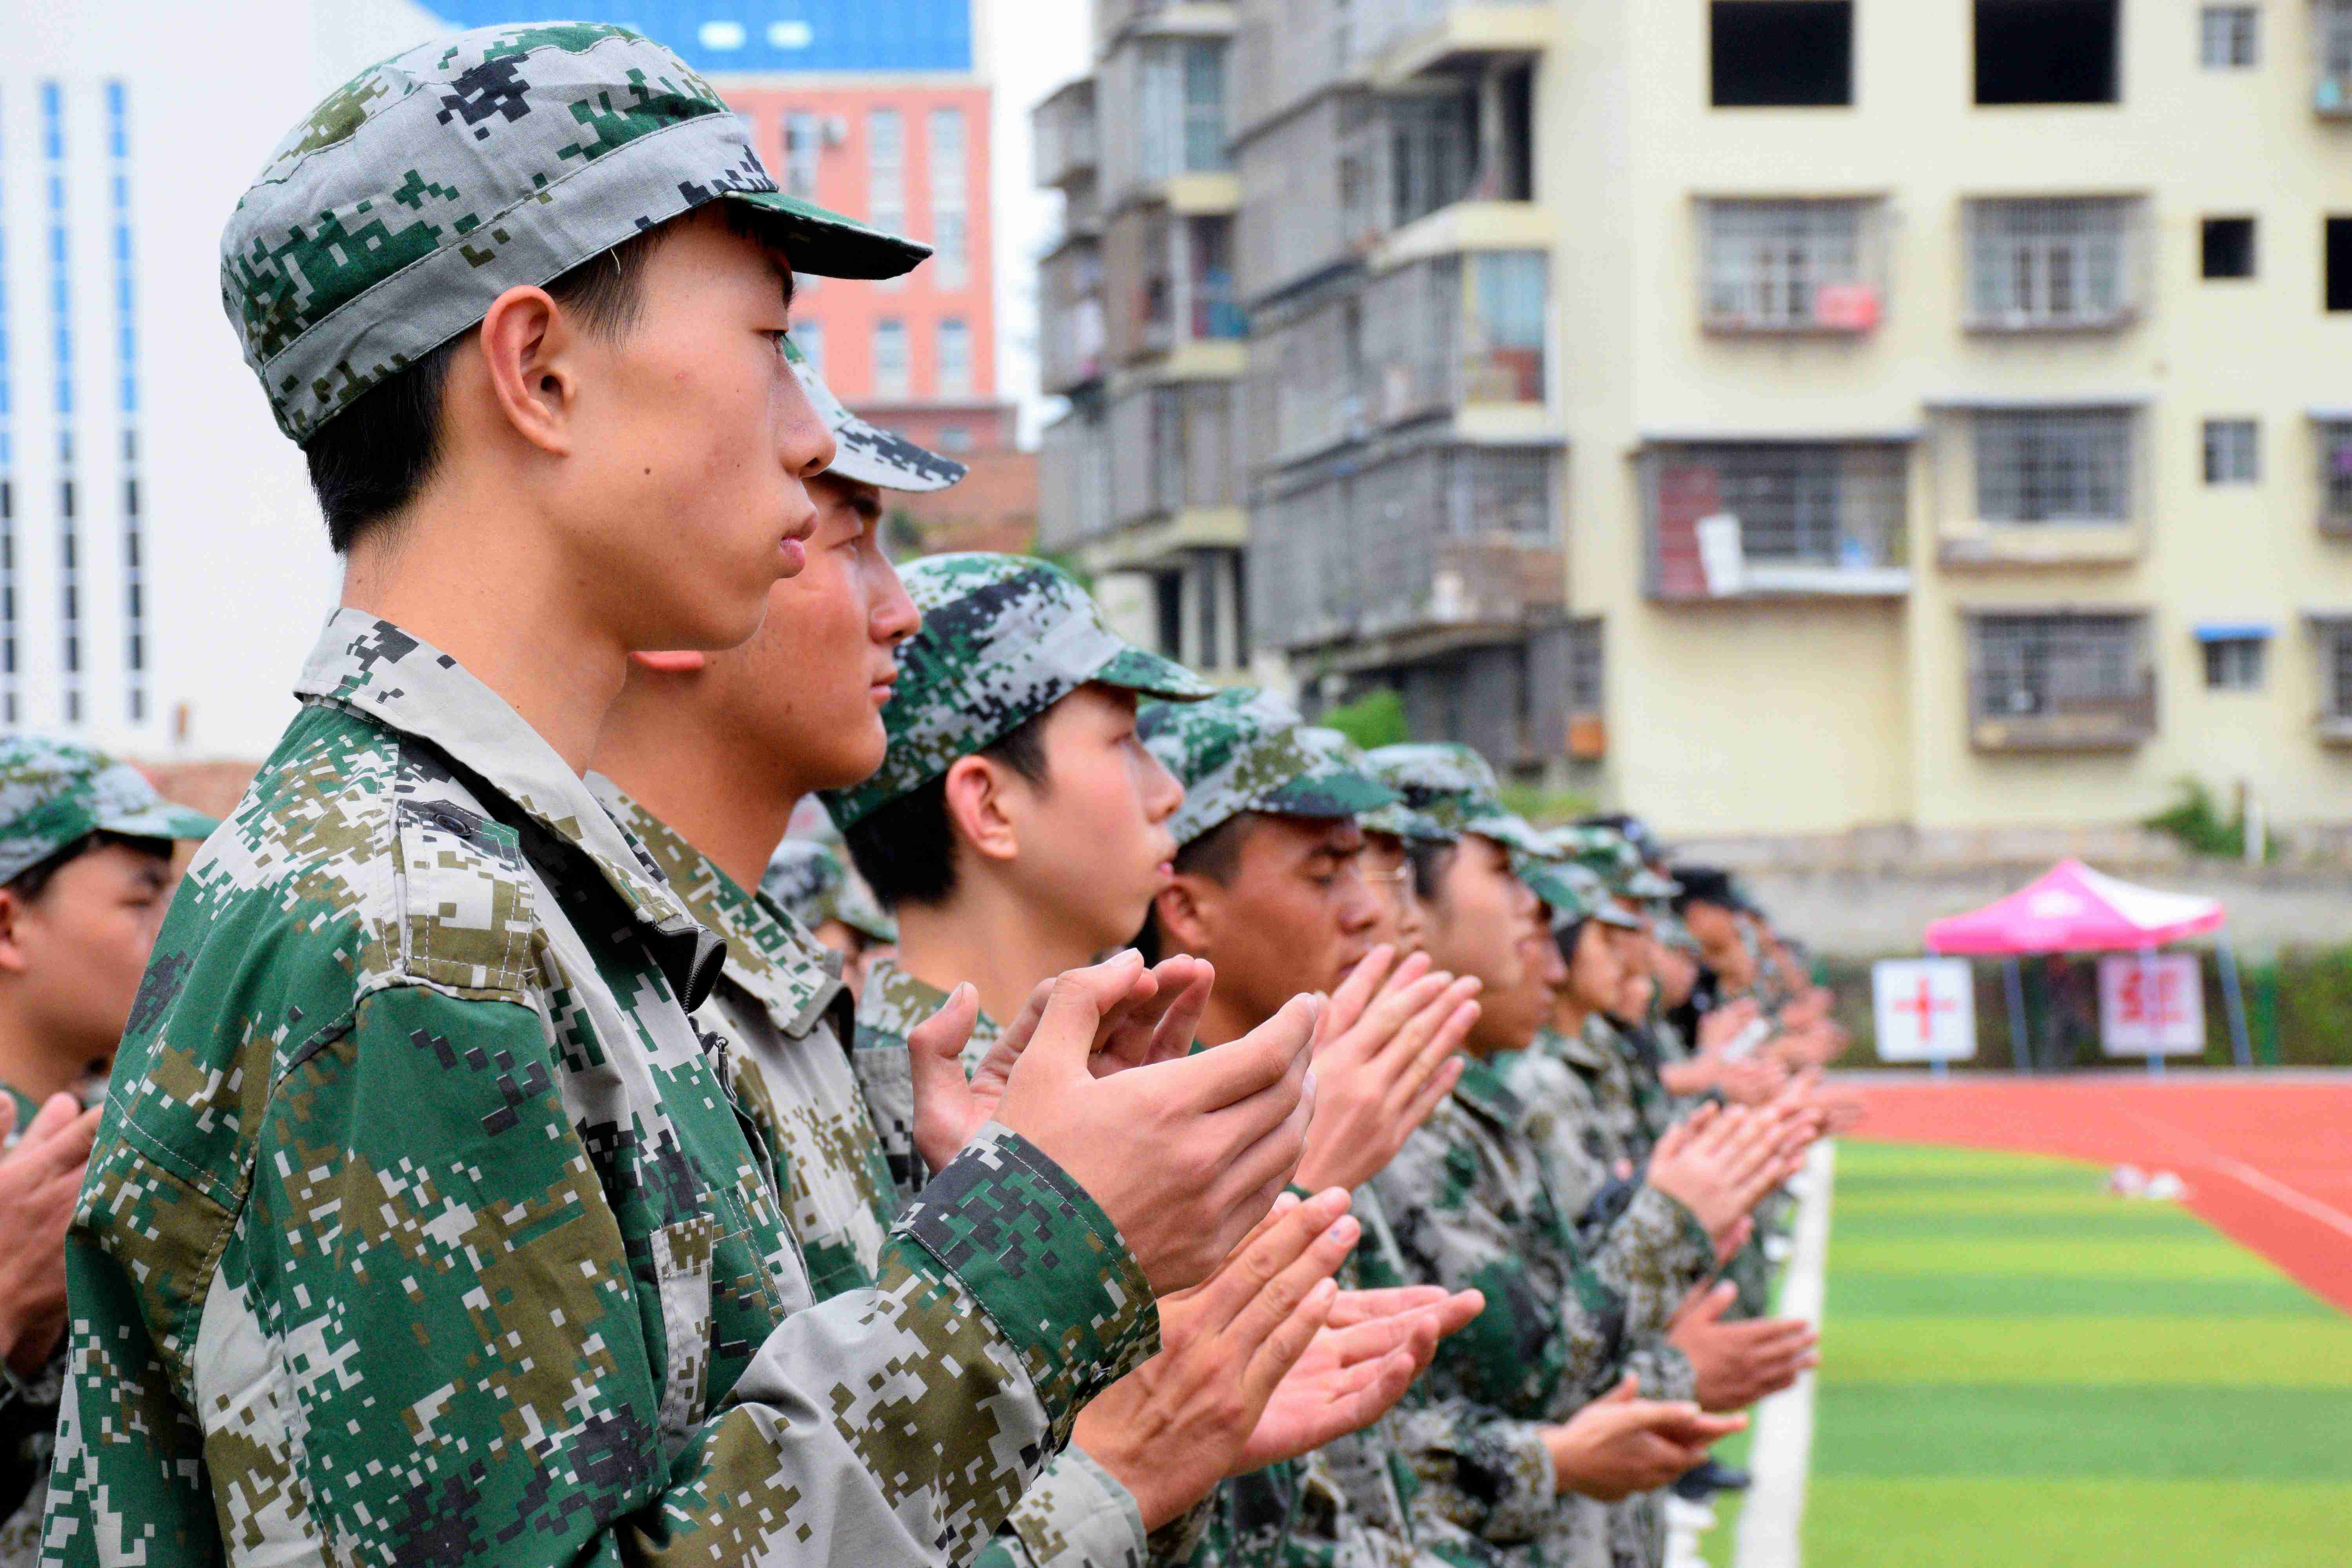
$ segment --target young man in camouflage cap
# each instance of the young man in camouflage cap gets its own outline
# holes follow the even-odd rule
[[[1411,1278],[1485,1291],[1488,1309],[1442,1351],[1429,1381],[1432,1403],[1405,1420],[1405,1439],[1424,1483],[1415,1507],[1502,1545],[1528,1544],[1545,1564],[1607,1564],[1608,1536],[1566,1493],[1612,1500],[1663,1485],[1698,1462],[1706,1446],[1738,1425],[1706,1416],[1688,1402],[1637,1400],[1627,1362],[1712,1266],[1716,1248],[1785,1164],[1779,1125],[1740,1116],[1681,1131],[1654,1158],[1648,1183],[1604,1235],[1585,1239],[1551,1189],[1541,1153],[1523,1130],[1523,1109],[1494,1068],[1493,1058],[1527,1047],[1541,1017],[1517,1009],[1483,1015],[1467,1045],[1472,1060],[1451,1095],[1373,1183]],[[1418,810],[1461,836],[1456,846],[1415,857],[1429,910],[1429,950],[1435,961],[1486,979],[1488,996],[1523,985],[1529,939],[1541,940],[1537,896],[1513,871],[1512,851],[1538,856],[1549,847],[1538,832],[1498,803],[1491,770],[1465,747],[1415,745],[1372,752],[1379,774]]]
[[[210,817],[164,802],[136,769],[80,747],[26,735],[0,736],[0,1568],[36,1561],[64,1363],[66,1230],[99,1117],[82,1100],[95,1099],[133,1008],[140,980],[169,898],[174,840],[204,838],[216,826]]]
[[[223,236],[223,300],[283,429],[302,445],[345,575],[342,599],[298,685],[306,705],[174,901],[121,1058],[68,1262],[77,1314],[44,1551],[56,1563],[314,1559],[441,1563],[940,1561],[985,1539],[1087,1400],[1151,1350],[1154,1293],[1200,1279],[1255,1214],[1203,1209],[1180,1246],[1152,1235],[1158,1199],[1098,1154],[1108,1127],[1156,1109],[1034,1074],[884,1246],[876,1289],[816,1305],[768,1162],[690,1016],[717,981],[726,952],[580,778],[635,648],[729,648],[758,629],[775,580],[798,569],[833,441],[783,353],[793,271],[879,279],[911,268],[924,248],[779,195],[724,101],[669,51],[610,26],[478,28],[384,61],[335,93],[275,153]],[[1092,1022],[1066,1016],[1052,1037],[1083,1053]],[[1172,1135],[1199,1141],[1207,1119],[1178,1113]]]

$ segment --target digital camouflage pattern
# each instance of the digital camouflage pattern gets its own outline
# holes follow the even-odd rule
[[[913,1139],[914,1104],[907,1044],[914,1029],[944,1006],[950,994],[908,973],[896,961],[885,958],[871,967],[856,1006],[854,1051],[857,1074],[885,1151],[889,1173],[901,1198],[912,1198],[929,1177]],[[982,1009],[978,1014],[963,1058],[968,1075],[1002,1034],[1000,1024]]]
[[[1595,825],[1579,825],[1554,830],[1555,853],[1577,862],[1599,877],[1613,896],[1635,902],[1670,899],[1681,890],[1680,885],[1651,869],[1636,843],[1614,828]]]
[[[1529,1544],[1538,1561],[1562,1564],[1592,1561],[1582,1512],[1559,1508],[1538,1426],[1561,1421],[1613,1384],[1713,1263],[1713,1245],[1694,1218],[1675,1200],[1646,1185],[1589,1247],[1556,1195],[1541,1152],[1524,1130],[1525,1110],[1489,1062],[1472,1060],[1449,1096],[1370,1184],[1394,1225],[1399,1251],[1413,1281],[1483,1290],[1487,1307],[1469,1327],[1444,1342],[1425,1383],[1426,1403],[1405,1432],[1423,1483],[1415,1508],[1500,1544]]]
[[[872,811],[940,775],[957,761],[990,745],[1083,686],[1097,682],[1171,700],[1207,698],[1215,689],[1185,668],[1136,647],[1110,631],[1086,589],[1059,568],[1036,558],[967,552],[925,557],[902,569],[900,578],[923,619],[918,634],[898,648],[898,682],[883,715],[889,741],[883,766],[864,784],[823,795],[835,823],[845,831]]]
[[[1402,795],[1391,789],[1392,799],[1389,804],[1358,814],[1360,825],[1366,832],[1385,834],[1397,838],[1433,844],[1451,843],[1459,837],[1431,818],[1405,805]],[[1379,773],[1370,755],[1338,730],[1319,727],[1310,730],[1318,743],[1335,752],[1352,771],[1378,782]]]
[[[0,735],[0,885],[97,831],[155,839],[203,839],[218,826],[212,817],[164,801],[136,768],[93,751],[37,735]]]
[[[1549,907],[1550,926],[1556,932],[1587,920],[1624,929],[1641,929],[1641,920],[1619,907],[1599,878],[1576,861],[1511,852],[1512,871]]]
[[[1150,752],[1184,785],[1184,799],[1167,825],[1181,847],[1245,811],[1327,820],[1347,818],[1400,802],[1398,794],[1356,770],[1333,731],[1309,729],[1289,702],[1255,688],[1234,688],[1197,702],[1146,704],[1139,715],[1138,730]]]
[[[835,920],[872,942],[894,944],[898,940],[897,921],[882,910],[868,889],[831,845],[803,839],[783,840],[763,875],[760,889],[764,896],[811,931]]]
[[[133,1010],[68,1252],[76,1312],[45,1542],[45,1563],[328,1561],[412,1564],[930,1562],[966,1555],[988,1538],[1094,1394],[1157,1348],[1150,1289],[1108,1218],[1050,1160],[1004,1128],[988,1128],[895,1225],[868,1289],[818,1305],[782,1203],[773,1153],[728,1089],[724,1064],[688,1016],[718,984],[728,949],[683,909],[641,847],[498,695],[399,627],[346,608],[332,616],[299,685],[305,707],[180,888]]]
[[[1553,853],[1549,838],[1500,803],[1498,781],[1486,760],[1467,745],[1448,742],[1400,744],[1379,748],[1368,753],[1377,779],[1402,795],[1406,805],[1453,834],[1475,833],[1524,854],[1543,857]]]
[[[780,192],[751,146],[747,129],[715,89],[667,48],[618,26],[558,22],[485,27],[425,43],[368,68],[329,96],[279,144],[239,202],[221,237],[222,302],[283,432],[301,444],[374,384],[480,321],[493,300],[509,288],[546,284],[583,260],[715,199],[747,204],[801,273],[874,279],[902,275],[930,250]]]
[[[828,388],[796,342],[787,336],[782,346],[785,357],[818,414],[836,439],[836,454],[826,472],[887,489],[918,492],[939,491],[960,482],[968,473],[967,466],[925,448],[900,435],[873,425],[852,413]]]
[[[63,1347],[35,1374],[24,1377],[0,1360],[0,1568],[26,1568],[37,1560],[42,1519],[65,1362]],[[0,1155],[16,1145],[38,1111],[37,1104],[11,1086],[0,1082],[0,1094],[15,1110],[15,1121],[0,1142]]]

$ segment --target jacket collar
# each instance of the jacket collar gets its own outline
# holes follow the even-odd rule
[[[722,967],[725,945],[693,919],[668,889],[649,856],[603,808],[586,784],[508,702],[446,656],[389,622],[345,606],[331,614],[298,680],[295,695],[306,701],[339,707],[403,735],[428,743],[563,846],[588,860],[626,907],[669,984],[689,1012],[706,999]]]
[[[1503,1127],[1517,1127],[1524,1113],[1524,1103],[1505,1083],[1494,1062],[1465,1055],[1464,1070],[1452,1091],[1454,1097],[1476,1114]]]

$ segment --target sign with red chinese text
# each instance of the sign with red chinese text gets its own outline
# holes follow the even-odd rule
[[[2194,953],[2170,953],[2150,956],[2113,952],[2099,959],[2099,984],[2102,1050],[2108,1057],[2195,1056],[2206,1049],[2206,1030],[2199,960]]]
[[[1976,1054],[1976,1025],[1971,966],[1965,959],[1882,960],[1873,966],[1874,1005],[1877,1055],[1883,1061],[1908,1063],[1969,1059]]]

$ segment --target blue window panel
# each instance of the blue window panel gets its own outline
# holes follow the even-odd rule
[[[697,69],[708,73],[970,71],[973,68],[970,0],[607,0],[593,12],[597,19],[630,26],[670,47]],[[425,0],[426,7],[457,28],[509,22],[571,19],[580,14],[578,5],[536,0]]]

